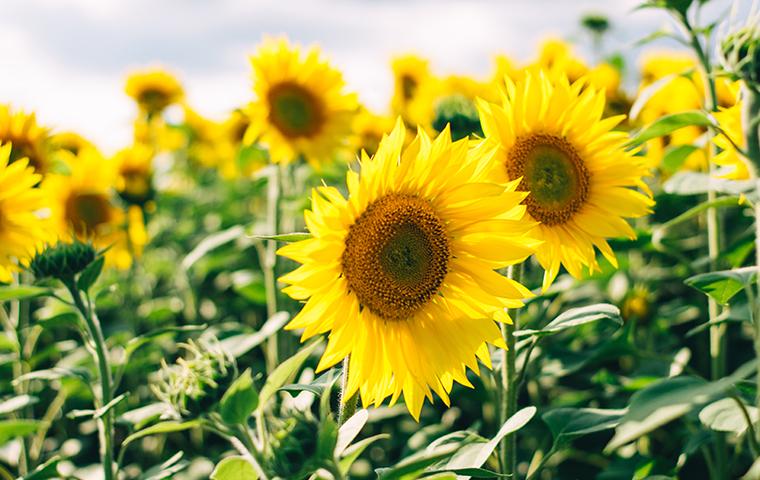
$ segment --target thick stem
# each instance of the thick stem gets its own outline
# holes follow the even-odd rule
[[[515,414],[517,409],[518,387],[516,368],[516,349],[514,333],[518,326],[519,314],[519,309],[514,309],[509,312],[513,322],[501,325],[502,334],[506,342],[507,348],[501,370],[501,380],[503,392],[499,413],[500,425],[502,425]],[[517,449],[516,434],[512,433],[504,437],[500,445],[500,455],[503,473],[515,479],[517,462]],[[520,283],[522,274],[522,265],[509,267],[508,277]]]
[[[267,315],[270,319],[277,311],[276,262],[277,264],[276,245],[276,240],[267,240],[266,249],[262,266],[264,273],[267,309]],[[267,230],[270,235],[278,234],[279,223],[280,193],[279,169],[275,164],[271,169],[271,173],[268,180],[267,201]],[[271,373],[278,364],[278,340],[279,336],[276,331],[267,341],[266,349],[267,371]]]
[[[345,393],[348,386],[348,379],[349,357],[346,357],[343,361],[343,371],[341,381],[341,387],[339,403],[339,409],[338,422],[339,426],[343,424],[356,413],[358,402],[358,393],[356,393],[349,398],[345,398]]]
[[[70,293],[76,306],[84,320],[88,331],[84,341],[90,340],[94,345],[101,389],[100,401],[96,401],[96,407],[101,408],[109,403],[113,398],[111,374],[106,343],[98,320],[93,311],[89,302],[85,303],[73,277],[62,281]],[[98,422],[101,443],[100,448],[105,480],[113,480],[114,476],[113,467],[113,413],[109,411],[102,415]]]

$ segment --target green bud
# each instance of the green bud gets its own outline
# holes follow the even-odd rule
[[[297,412],[286,420],[284,426],[278,431],[274,433],[272,441],[272,455],[268,462],[268,469],[275,475],[280,478],[297,480],[307,478],[319,468],[321,463],[317,457],[320,426],[318,420],[308,413]]]
[[[581,25],[588,30],[597,35],[601,35],[608,31],[610,27],[610,23],[608,18],[601,14],[588,14],[581,18]]]
[[[38,252],[32,260],[29,267],[37,279],[41,279],[50,277],[65,280],[73,279],[75,276],[83,271],[96,259],[97,253],[94,247],[89,243],[84,243],[74,239],[71,243],[64,242],[60,242],[52,246],[45,247],[42,251]]]
[[[750,22],[749,24],[730,33],[722,40],[720,50],[721,56],[721,60],[725,69],[732,74],[735,78],[744,80],[746,84],[756,90],[760,89],[760,28]]]
[[[189,341],[178,345],[187,352],[186,357],[179,358],[175,364],[169,365],[163,360],[158,382],[150,386],[158,399],[171,406],[174,411],[182,417],[189,418],[197,417],[212,410],[222,397],[237,375],[237,369],[234,359],[222,349],[218,341],[214,338],[210,340]]]
[[[452,140],[458,140],[467,137],[472,134],[483,135],[477,110],[472,100],[460,94],[455,94],[444,98],[438,102],[435,108],[435,118],[432,125],[434,129],[440,132],[444,129],[447,124],[450,125]]]

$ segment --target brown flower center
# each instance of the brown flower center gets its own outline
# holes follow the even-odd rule
[[[349,229],[342,258],[342,268],[350,289],[356,294],[362,307],[387,320],[401,320],[411,317],[438,293],[446,275],[451,254],[445,226],[428,201],[412,195],[390,194],[373,202]]]
[[[112,218],[111,205],[106,195],[99,193],[74,193],[70,195],[65,204],[65,212],[66,218],[76,234],[83,235],[94,234],[100,226],[108,223]]]
[[[567,222],[583,205],[587,199],[589,191],[589,172],[574,146],[563,137],[546,134],[531,134],[517,139],[512,149],[508,152],[507,171],[510,178],[523,177],[518,189],[531,192],[524,202],[531,216],[546,225],[555,225]]]
[[[294,82],[283,82],[272,87],[268,94],[268,100],[270,111],[269,118],[272,123],[283,135],[289,138],[310,137],[320,132],[323,126],[325,119],[324,107],[321,101],[309,90]]]

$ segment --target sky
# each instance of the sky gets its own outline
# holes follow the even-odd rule
[[[542,39],[552,36],[577,41],[579,52],[590,60],[590,40],[578,24],[583,13],[605,13],[614,25],[607,44],[608,51],[623,50],[634,67],[642,50],[633,44],[649,33],[670,24],[664,12],[634,9],[640,0],[123,0],[0,0],[0,102],[37,113],[39,121],[57,131],[74,130],[91,139],[109,153],[128,145],[131,140],[131,122],[136,113],[133,103],[123,92],[124,78],[131,70],[148,66],[161,66],[176,74],[183,82],[190,105],[205,115],[218,118],[252,99],[249,58],[264,35],[285,36],[300,44],[318,44],[335,66],[342,70],[349,86],[371,109],[385,110],[393,87],[389,63],[395,54],[413,52],[428,57],[436,72],[488,75],[493,55],[501,52],[521,61],[533,58]],[[711,0],[711,11],[728,11],[733,0]],[[661,43],[660,48],[675,48]]]

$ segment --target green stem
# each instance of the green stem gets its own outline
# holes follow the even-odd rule
[[[507,347],[505,354],[505,360],[502,364],[501,373],[501,380],[503,392],[499,413],[500,426],[515,414],[517,409],[518,389],[516,369],[516,349],[514,333],[518,326],[519,314],[519,309],[514,309],[509,312],[513,322],[501,325],[502,334],[505,339]],[[516,474],[517,458],[517,445],[515,433],[511,433],[502,440],[500,446],[500,455],[503,472],[513,478]],[[522,275],[522,265],[509,267],[508,277],[520,283]]]
[[[270,319],[277,311],[276,263],[277,263],[276,240],[267,240],[262,266],[264,274],[267,310],[267,315]],[[270,235],[277,235],[279,227],[280,193],[280,171],[277,165],[272,165],[268,181],[267,200],[267,230]],[[267,341],[266,349],[267,371],[271,373],[278,364],[278,340],[279,336],[276,331]]]
[[[338,422],[339,426],[343,424],[356,413],[358,402],[358,393],[356,393],[351,397],[346,399],[345,394],[348,384],[348,379],[349,357],[346,357],[343,361],[343,371],[341,381],[341,387],[339,405],[339,409]]]
[[[98,367],[101,390],[101,397],[99,403],[96,398],[96,407],[100,408],[109,403],[113,398],[111,374],[106,343],[99,322],[92,309],[89,301],[85,303],[73,277],[71,277],[62,281],[69,291],[76,307],[85,321],[87,329],[87,334],[85,341],[91,340],[94,345],[96,354],[96,362]],[[101,444],[100,448],[105,480],[114,480],[113,463],[113,421],[112,412],[108,411],[98,421]]]

